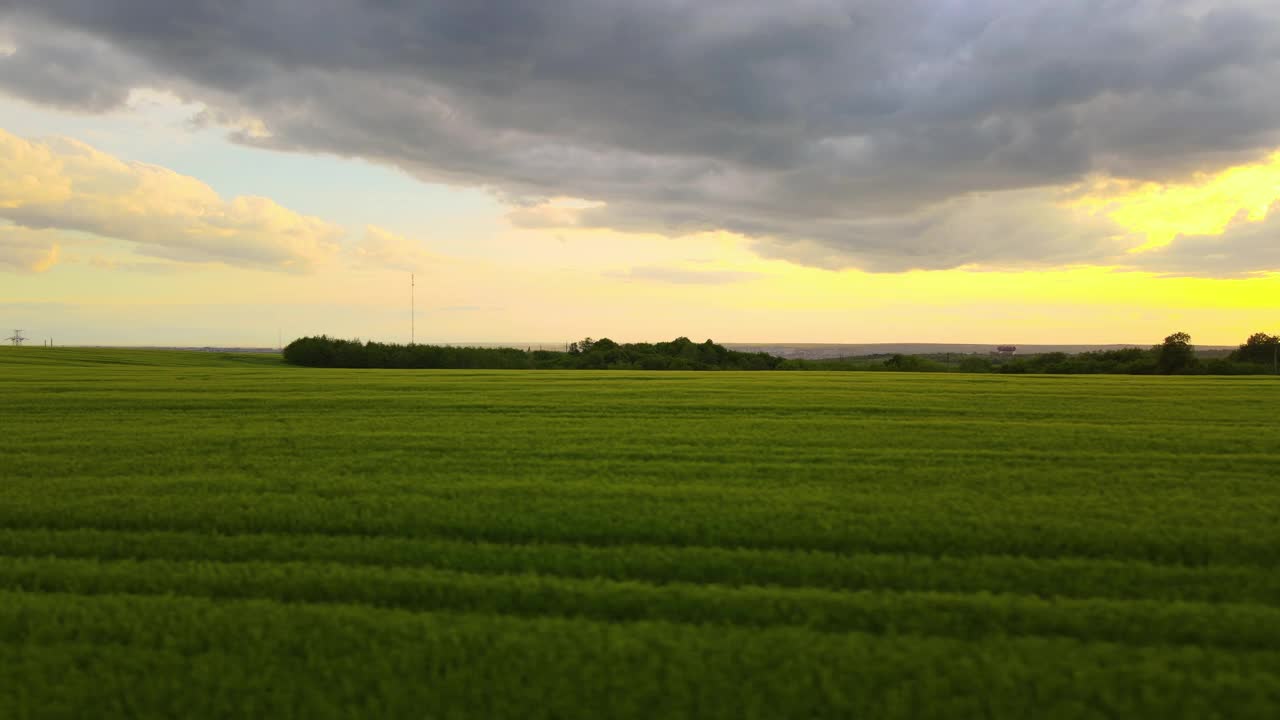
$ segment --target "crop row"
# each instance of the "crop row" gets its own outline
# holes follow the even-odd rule
[[[1277,527],[1264,514],[1238,519],[1228,514],[1207,514],[1178,523],[1176,516],[1132,520],[1099,518],[1047,497],[1038,505],[984,507],[978,497],[948,506],[945,499],[892,495],[846,498],[844,504],[805,503],[802,497],[772,503],[730,496],[693,502],[686,496],[654,497],[624,492],[574,496],[548,487],[545,492],[473,491],[436,496],[356,495],[315,496],[297,492],[222,494],[197,498],[123,493],[103,496],[61,496],[55,501],[35,493],[6,493],[0,506],[0,527],[147,531],[162,530],[238,534],[262,532],[457,538],[505,543],[555,542],[597,545],[639,544],[855,552],[910,553],[937,556],[1014,555],[1043,558],[1084,557],[1195,565],[1225,564],[1276,567]]]
[[[204,717],[466,716],[540,718],[584,716],[737,718],[808,717],[950,718],[955,717],[1059,717],[1266,718],[1280,700],[1280,656],[1273,652],[1232,652],[1196,647],[1131,647],[1054,638],[991,637],[972,641],[910,635],[824,634],[797,628],[741,629],[649,622],[619,624],[549,618],[526,619],[451,613],[411,613],[362,607],[285,605],[262,600],[213,602],[199,598],[119,596],[87,598],[56,594],[0,592],[0,708],[10,716],[94,707],[105,714]],[[57,694],[29,694],[38,687],[58,687]]]
[[[663,584],[525,575],[479,575],[426,568],[374,568],[324,563],[113,561],[41,558],[0,558],[0,588],[95,595],[119,593],[269,599],[285,602],[353,603],[418,610],[443,610],[523,616],[557,616],[608,621],[660,620],[685,623],[756,627],[795,626],[831,632],[901,633],[976,638],[994,635],[1041,635],[1136,644],[1192,644],[1247,649],[1280,649],[1280,608],[1252,605],[1097,599],[1044,599],[1023,595],[864,591],[840,592],[809,588],[728,587],[679,583]]]
[[[832,420],[841,423],[854,420],[1024,424],[1027,438],[1035,439],[1036,424],[1064,421],[1110,426],[1111,432],[1137,439],[1154,427],[1198,431],[1176,433],[1176,438],[1198,444],[1203,430],[1232,439],[1218,430],[1233,426],[1252,427],[1267,414],[1254,400],[1277,389],[1270,379],[1219,381],[1191,379],[911,377],[888,374],[874,377],[834,374],[756,378],[729,373],[710,378],[696,374],[588,373],[548,374],[443,372],[373,373],[299,371],[288,368],[79,368],[11,367],[3,365],[6,396],[22,404],[24,415],[48,420],[67,411],[105,413],[124,411],[130,415],[180,412],[198,417],[247,409],[327,423],[336,415],[348,420],[365,420],[387,415],[444,414],[463,417],[495,408],[518,414],[537,413],[549,420],[601,416],[616,420],[727,420],[740,422],[769,417],[797,421]],[[1244,443],[1259,436],[1255,433],[1236,438]],[[1160,441],[1161,433],[1147,433],[1149,440]],[[137,414],[140,402],[145,402],[148,413]],[[1109,435],[1100,433],[1093,439],[1105,442]]]
[[[193,532],[131,532],[90,530],[0,529],[0,557],[227,562],[301,562],[389,568],[431,568],[489,575],[525,573],[573,578],[641,581],[652,584],[679,583],[854,590],[1018,594],[1048,597],[1165,601],[1255,603],[1280,607],[1280,574],[1269,568],[1238,566],[1188,567],[1133,562],[1077,559],[1037,559],[1003,556],[943,557],[894,554],[841,554],[821,552],[639,545],[591,546],[549,543],[497,544],[444,539],[292,534],[215,535]]]

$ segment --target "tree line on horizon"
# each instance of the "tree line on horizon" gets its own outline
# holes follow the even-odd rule
[[[1178,332],[1167,336],[1161,344],[1147,348],[1135,347],[1074,353],[1053,352],[1013,357],[995,357],[969,354],[956,357],[952,354],[911,355],[895,354],[886,357],[788,361],[813,370],[877,370],[907,372],[949,372],[1027,374],[1232,375],[1254,375],[1280,373],[1280,337],[1257,332],[1226,357],[1202,358],[1198,355],[1188,333]]]
[[[285,362],[304,366],[346,368],[463,369],[625,369],[648,370],[774,370],[786,361],[781,358],[764,353],[750,353],[730,350],[709,340],[699,344],[683,336],[669,342],[620,344],[607,338],[596,340],[589,338],[570,344],[565,351],[465,347],[412,344],[407,345],[347,340],[319,336],[297,339],[284,349]]]
[[[925,355],[895,355],[811,360],[786,359],[760,352],[752,353],[731,350],[710,340],[698,344],[683,336],[669,342],[620,344],[608,338],[584,340],[569,344],[564,351],[365,342],[320,336],[299,338],[284,348],[284,361],[300,366],[342,368],[455,369],[581,369],[668,370],[821,370],[992,373],[1015,374],[1246,375],[1269,374],[1280,370],[1280,337],[1257,332],[1226,357],[1202,359],[1198,356],[1187,332],[1168,335],[1160,345],[1076,353],[1053,352],[1011,358],[976,355]]]

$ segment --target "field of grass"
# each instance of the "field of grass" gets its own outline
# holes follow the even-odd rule
[[[1272,378],[943,375],[874,373],[705,373],[322,370],[284,366],[276,356],[87,349],[0,349],[0,717],[827,718],[1280,717],[1280,382]]]

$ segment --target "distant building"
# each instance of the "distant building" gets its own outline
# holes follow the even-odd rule
[[[1017,350],[1017,346],[1005,345],[998,346],[993,354],[1001,356],[1011,356],[1015,354]]]

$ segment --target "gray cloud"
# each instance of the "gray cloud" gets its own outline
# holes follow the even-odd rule
[[[807,264],[834,269],[857,267],[872,271],[933,270],[969,265],[1043,267],[1085,263],[1115,254],[1142,241],[1103,217],[1065,209],[1057,193],[1040,190],[1020,190],[961,197],[905,215],[816,224],[810,240],[767,239],[757,242],[757,250],[765,255],[799,259]]]
[[[583,217],[599,225],[666,232],[724,229],[751,235],[766,253],[804,262],[855,264],[877,270],[1094,259],[1112,248],[1103,228],[1003,227],[995,233],[972,224],[974,196],[990,193],[992,205],[1023,205],[1033,189],[1066,185],[1093,173],[1163,180],[1252,158],[1280,143],[1280,96],[1270,89],[1280,70],[1280,6],[1261,0],[874,0],[603,2],[599,0],[441,2],[266,0],[249,4],[193,0],[3,0],[18,51],[0,61],[0,88],[35,101],[88,110],[105,108],[136,84],[160,87],[209,105],[205,121],[227,122],[241,142],[280,150],[337,153],[395,165],[428,180],[485,186],[521,203],[553,195],[606,202]],[[1030,222],[1029,211],[1005,213],[1007,223]],[[80,57],[67,56],[82,38],[91,38]]]
[[[1280,273],[1280,202],[1272,205],[1266,219],[1261,222],[1249,222],[1242,217],[1233,222],[1221,236],[1177,236],[1168,246],[1121,258],[1120,262],[1128,268],[1175,276],[1243,278],[1264,273]]]
[[[141,64],[118,52],[109,43],[81,33],[29,33],[0,32],[0,38],[13,47],[12,53],[0,59],[0,86],[14,94],[33,101],[72,111],[102,112],[125,105],[132,87],[145,81],[149,74]]]

